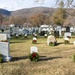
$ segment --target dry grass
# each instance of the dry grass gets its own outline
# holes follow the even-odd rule
[[[75,62],[73,62],[72,57],[75,52],[75,45],[73,45],[73,40],[74,42],[75,38],[71,39],[70,38],[70,43],[69,45],[65,45],[63,39],[64,38],[61,38],[57,39],[58,45],[54,47],[49,46],[46,44],[46,40],[48,39],[44,38],[38,38],[38,40],[37,44],[32,44],[32,40],[30,39],[26,39],[20,38],[22,39],[17,40],[19,39],[15,40],[16,39],[11,40],[10,47],[10,54],[13,58],[14,59],[10,62],[8,62],[0,63],[0,75],[75,75]],[[30,51],[30,47],[32,46],[37,46],[39,50],[40,60],[39,62],[32,62],[28,59],[28,55]]]

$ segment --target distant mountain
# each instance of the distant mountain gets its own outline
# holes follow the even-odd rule
[[[40,13],[47,14],[47,15],[54,12],[55,9],[54,8],[44,7],[35,7],[33,8],[27,8],[19,10],[13,11],[11,13],[12,16],[22,16],[29,17],[33,15],[34,14]]]
[[[1,14],[5,16],[10,16],[11,12],[9,11],[4,9],[0,9],[0,14]]]

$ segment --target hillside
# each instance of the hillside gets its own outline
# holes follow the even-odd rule
[[[0,14],[1,14],[5,16],[10,16],[11,12],[9,11],[4,9],[0,9]]]
[[[55,9],[54,8],[42,7],[36,7],[32,8],[27,8],[19,10],[13,11],[11,13],[12,16],[22,16],[29,17],[34,14],[41,13],[48,15],[49,13],[53,13]]]

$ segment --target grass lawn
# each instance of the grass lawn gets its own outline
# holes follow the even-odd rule
[[[37,44],[32,44],[32,39],[29,37],[28,39],[21,37],[23,38],[18,38],[14,39],[14,38],[10,40],[10,54],[13,58],[11,62],[8,62],[0,63],[0,75],[75,75],[75,61],[74,63],[72,57],[75,52],[75,45],[73,45],[73,40],[74,42],[75,38],[71,38],[70,40],[70,44],[69,45],[65,45],[64,42],[63,38],[59,38],[57,39],[58,45],[56,46],[49,46],[46,44],[47,40],[47,38],[41,38],[41,37],[37,39]],[[33,46],[37,46],[39,51],[40,59],[40,61],[36,62],[31,62],[28,57],[28,56],[30,52],[30,47]]]

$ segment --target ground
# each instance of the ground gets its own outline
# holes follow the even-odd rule
[[[74,52],[75,54],[75,45],[73,43],[75,39],[75,38],[71,38],[70,40],[70,44],[69,45],[65,45],[64,42],[63,38],[58,38],[57,41],[58,45],[56,46],[48,46],[47,43],[47,38],[42,37],[38,37],[37,42],[37,44],[32,44],[32,38],[28,37],[29,38],[22,38],[24,37],[20,38],[12,39],[10,41],[10,54],[13,58],[11,62],[6,62],[0,63],[0,75],[75,75],[75,62],[73,62],[73,57],[72,59]],[[28,57],[28,56],[30,52],[30,47],[32,46],[37,46],[39,51],[40,59],[38,62],[31,62]]]

